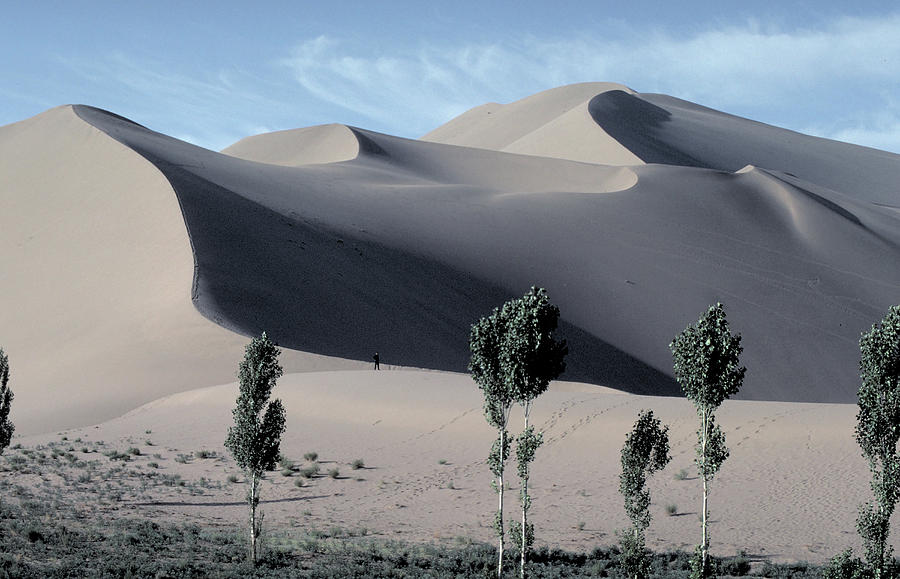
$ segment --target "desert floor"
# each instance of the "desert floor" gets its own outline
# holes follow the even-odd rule
[[[334,371],[284,375],[273,392],[285,402],[288,418],[281,451],[294,467],[268,473],[262,488],[262,509],[269,529],[329,530],[419,542],[493,541],[490,526],[496,504],[485,459],[494,435],[482,416],[480,391],[466,374],[387,368],[381,371]],[[234,383],[169,395],[103,424],[17,438],[2,459],[8,470],[2,474],[12,500],[37,497],[72,505],[88,518],[95,514],[190,522],[216,527],[244,525],[247,513],[244,478],[223,446],[238,389]],[[823,562],[848,546],[860,549],[854,527],[858,504],[869,498],[868,471],[853,438],[855,405],[726,401],[718,413],[731,454],[711,487],[712,551],[723,556],[742,551],[762,560]],[[693,467],[696,415],[687,399],[636,396],[594,386],[560,381],[536,401],[531,420],[546,437],[534,463],[532,488],[536,544],[583,551],[616,542],[616,530],[627,526],[618,485],[619,451],[641,408],[652,409],[670,428],[672,463],[650,481],[653,519],[647,538],[651,549],[692,549],[699,539],[700,482]],[[506,517],[516,517],[518,484],[512,460]],[[320,473],[307,479],[299,472],[310,464],[303,455],[316,451]],[[512,414],[512,432],[521,430],[521,413]],[[15,469],[29,460],[38,467]],[[358,458],[364,467],[351,467]]]

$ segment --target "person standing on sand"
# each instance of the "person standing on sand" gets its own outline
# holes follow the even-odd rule
[[[379,370],[380,368],[379,364],[380,360],[379,355],[377,352],[373,355],[374,365],[374,370]]]

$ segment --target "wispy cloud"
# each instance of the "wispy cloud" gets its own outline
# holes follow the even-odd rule
[[[589,80],[620,81],[642,92],[662,92],[744,116],[800,129],[810,126],[834,127],[826,136],[850,139],[900,151],[900,108],[887,97],[900,89],[900,13],[879,19],[842,18],[817,29],[784,29],[750,21],[677,37],[664,31],[648,32],[618,27],[614,38],[598,33],[563,39],[548,39],[535,36],[515,41],[458,45],[422,44],[402,52],[373,55],[343,39],[322,36],[300,43],[284,62],[297,82],[315,98],[328,101],[386,128],[417,136],[467,109],[488,100],[512,100],[558,85]],[[872,109],[878,109],[884,122],[872,125]]]

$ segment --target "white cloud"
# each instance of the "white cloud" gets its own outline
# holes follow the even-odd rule
[[[322,36],[301,43],[284,62],[302,87],[316,98],[333,103],[388,130],[415,137],[467,109],[490,100],[510,101],[561,84],[591,80],[622,82],[641,92],[662,92],[739,115],[796,128],[813,125],[826,116],[829,123],[861,124],[873,107],[892,107],[891,103],[877,93],[892,94],[900,87],[900,14],[876,19],[840,19],[817,29],[786,30],[748,21],[679,38],[664,32],[647,32],[617,27],[615,38],[596,33],[563,39],[532,37],[513,42],[452,45],[424,44],[404,52],[371,55],[337,38]],[[873,137],[879,146],[894,143],[893,150],[900,150],[894,127],[841,133],[855,139]]]

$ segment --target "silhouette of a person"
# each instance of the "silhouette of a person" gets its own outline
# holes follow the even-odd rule
[[[376,352],[373,357],[374,363],[374,367],[375,371],[380,369],[379,363],[380,361],[379,354]]]

